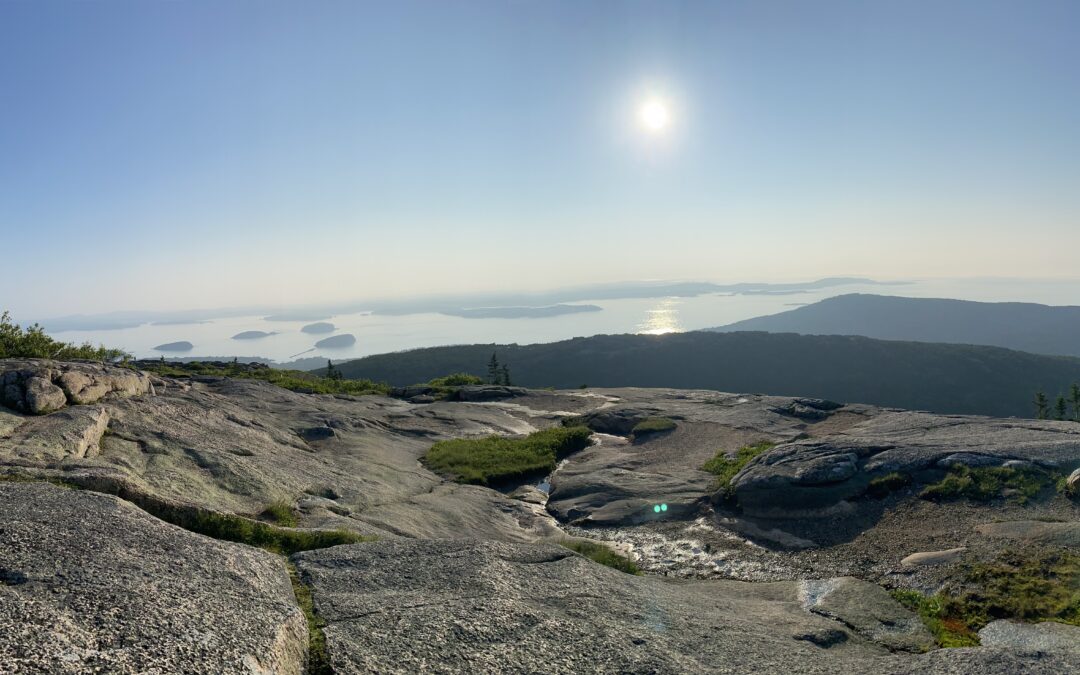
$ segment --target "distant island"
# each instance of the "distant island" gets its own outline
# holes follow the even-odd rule
[[[534,318],[544,318],[577,313],[602,311],[602,307],[594,305],[581,305],[558,304],[540,307],[517,306],[505,307],[491,307],[448,309],[443,310],[439,313],[451,316],[472,319],[500,318],[507,319]]]
[[[301,328],[302,332],[310,334],[316,334],[329,333],[335,331],[336,327],[333,323],[325,322],[317,322],[306,325]]]
[[[162,344],[152,348],[157,351],[161,351],[178,352],[189,351],[193,349],[193,344],[187,341],[179,341]]]
[[[254,330],[247,331],[244,331],[233,336],[231,339],[236,340],[247,340],[258,339],[267,337],[278,334],[277,332],[270,332]]]
[[[320,348],[342,348],[351,346],[356,343],[356,339],[354,335],[350,334],[342,334],[329,337],[316,342],[315,347]]]

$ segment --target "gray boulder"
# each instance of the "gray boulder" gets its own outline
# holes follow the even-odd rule
[[[112,497],[39,483],[0,483],[0,653],[0,671],[15,673],[115,673],[298,674],[303,672],[307,649],[307,622],[295,602],[286,570],[280,557],[241,545],[219,542],[161,522],[128,503]]]
[[[1068,654],[1080,660],[1080,626],[1076,626],[1054,622],[1048,622],[1033,624],[1024,624],[1000,620],[992,622],[979,631],[980,643],[987,647],[995,647],[1034,652],[1050,652]]]

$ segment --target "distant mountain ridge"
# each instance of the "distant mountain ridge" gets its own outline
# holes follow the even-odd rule
[[[1069,384],[1080,381],[1080,359],[1037,355],[994,347],[933,343],[889,341],[847,336],[808,336],[754,332],[693,332],[667,335],[603,335],[545,344],[521,345],[485,344],[428,348],[373,356],[334,365],[348,378],[367,378],[396,385],[409,385],[458,371],[483,376],[492,353],[509,367],[513,384],[532,387],[574,388],[584,384],[601,387],[669,387],[815,397],[945,413],[1029,417],[1033,415],[1032,395],[1040,389],[1052,397],[1067,391]]]
[[[946,299],[916,298],[867,294],[845,294],[780,313],[746,320],[707,330],[719,332],[756,331],[810,335],[857,335],[880,339],[996,346],[1040,354],[1080,356],[1080,306],[1053,306],[1031,303],[1007,302],[982,302]]]

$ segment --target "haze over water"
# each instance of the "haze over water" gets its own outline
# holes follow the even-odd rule
[[[510,319],[469,319],[432,312],[398,315],[361,312],[322,317],[335,325],[334,334],[351,333],[358,339],[354,346],[338,349],[312,349],[315,342],[327,336],[303,333],[300,329],[311,321],[267,321],[263,315],[234,316],[187,324],[143,324],[136,327],[108,330],[66,330],[56,334],[68,341],[101,343],[126,349],[138,357],[246,356],[288,361],[294,358],[325,357],[336,361],[412,348],[471,343],[539,343],[599,334],[639,333],[660,334],[713,327],[763,315],[776,313],[845,293],[870,293],[919,297],[938,297],[985,301],[1037,302],[1054,305],[1080,305],[1080,280],[986,279],[921,280],[897,286],[857,284],[780,294],[747,295],[707,294],[694,297],[671,297],[576,301],[572,304],[595,304],[603,310],[542,318]],[[177,341],[190,341],[195,347],[189,352],[155,352],[154,346]],[[253,329],[278,334],[254,340],[233,340],[232,336]]]

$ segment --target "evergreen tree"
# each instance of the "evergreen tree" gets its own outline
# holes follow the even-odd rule
[[[328,379],[335,380],[339,380],[343,377],[340,371],[335,368],[330,359],[328,359],[327,371],[326,376]]]
[[[503,364],[500,369],[500,376],[501,384],[508,386],[511,385],[509,365]]]
[[[490,384],[499,384],[500,374],[500,369],[498,360],[495,352],[493,352],[488,365],[488,380]]]
[[[1034,403],[1036,407],[1036,418],[1042,420],[1047,419],[1049,407],[1048,399],[1042,391],[1038,391],[1035,396]]]
[[[1075,383],[1071,386],[1070,393],[1070,398],[1073,412],[1072,417],[1073,421],[1080,422],[1080,384]]]
[[[1055,406],[1055,419],[1064,421],[1067,417],[1067,404],[1064,396],[1058,396]]]

